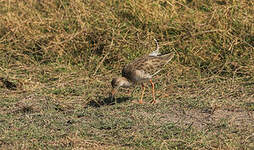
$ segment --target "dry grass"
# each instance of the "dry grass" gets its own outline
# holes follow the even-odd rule
[[[92,0],[84,1],[76,0],[72,1],[68,0],[45,1],[33,0],[24,1],[12,0],[7,1],[1,0],[0,5],[0,141],[0,149],[153,149],[254,149],[254,91],[254,2],[246,0],[227,1],[221,0],[194,1],[190,0],[166,1],[160,0],[132,1],[108,1]],[[153,41],[154,37],[158,40],[163,53],[175,51],[177,55],[173,61],[154,79],[156,84],[156,97],[162,102],[157,105],[133,105],[130,101],[139,97],[139,88],[130,96],[127,90],[119,91],[117,101],[111,101],[108,97],[111,78],[119,74],[121,69],[125,64],[139,56],[152,51],[155,47]],[[144,101],[148,101],[152,98],[148,91]]]

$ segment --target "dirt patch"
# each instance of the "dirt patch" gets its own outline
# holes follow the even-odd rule
[[[155,115],[160,116],[159,123],[164,123],[171,122],[175,123],[175,124],[185,128],[190,126],[197,129],[201,130],[205,128],[207,128],[223,120],[227,121],[230,125],[231,126],[236,126],[234,127],[243,126],[253,126],[254,129],[254,111],[248,111],[241,109],[234,109],[230,110],[225,108],[219,108],[217,109],[216,109],[212,112],[208,110],[208,111],[193,109],[185,110],[181,109],[172,109],[166,112],[162,113],[158,113]]]

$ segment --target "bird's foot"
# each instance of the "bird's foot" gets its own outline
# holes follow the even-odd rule
[[[144,104],[144,102],[140,100],[136,101],[138,100],[133,100],[132,103],[139,104]]]

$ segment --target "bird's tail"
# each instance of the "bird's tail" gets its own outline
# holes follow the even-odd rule
[[[156,39],[154,39],[156,43],[156,48],[157,46],[156,50],[150,53],[149,56],[158,56],[162,54],[159,52],[159,48],[160,48],[158,43]]]

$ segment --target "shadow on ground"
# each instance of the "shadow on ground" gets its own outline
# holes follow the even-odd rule
[[[99,107],[107,105],[116,105],[114,104],[125,102],[129,100],[131,98],[129,97],[112,98],[110,97],[104,98],[100,96],[99,98],[98,96],[98,100],[93,100],[88,103],[87,106],[95,107]]]

